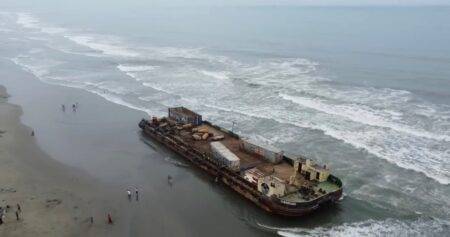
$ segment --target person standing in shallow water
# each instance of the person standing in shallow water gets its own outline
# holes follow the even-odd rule
[[[127,190],[127,195],[130,202],[131,200],[131,192],[128,188]]]

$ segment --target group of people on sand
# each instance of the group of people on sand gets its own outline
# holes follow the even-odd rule
[[[128,199],[131,203],[132,199],[132,193],[131,188],[127,188],[126,191]],[[112,215],[109,212],[107,215],[107,223],[112,225],[113,223]],[[136,201],[139,201],[139,190],[136,188],[134,188],[135,197]],[[90,223],[92,224],[94,223],[94,219],[92,215],[89,219]]]
[[[12,208],[11,207],[10,205],[6,205],[5,207],[0,206],[0,225],[2,225],[3,224],[5,220],[3,219],[6,217],[6,213],[10,212]],[[20,219],[20,215],[22,211],[21,208],[20,204],[18,204],[17,203],[15,212],[16,220],[19,221]]]
[[[72,104],[72,111],[75,112],[76,112],[76,111],[78,108],[78,102],[74,103],[76,104]],[[62,111],[65,112],[66,108],[66,106],[67,105],[63,104],[61,106]]]
[[[133,200],[132,199],[132,192],[130,188],[129,187],[126,191],[128,198],[129,201]],[[135,189],[135,197],[136,201],[139,201],[139,190],[137,188],[133,188]]]
[[[112,215],[109,213],[107,213],[107,223],[112,225],[113,224]],[[93,225],[94,223],[94,218],[92,215],[89,219],[90,224]]]

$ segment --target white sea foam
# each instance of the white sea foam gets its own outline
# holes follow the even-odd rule
[[[142,79],[143,78],[139,77],[138,73],[151,71],[157,69],[158,67],[159,66],[143,65],[123,65],[121,64],[117,66],[118,69],[123,72],[128,76],[139,82],[140,81],[142,81]]]
[[[413,128],[403,124],[394,123],[386,120],[386,118],[393,114],[398,117],[401,114],[397,112],[387,111],[376,111],[368,106],[352,104],[346,105],[327,104],[324,100],[295,96],[284,94],[280,94],[281,98],[288,100],[305,107],[320,111],[325,113],[343,117],[356,122],[374,126],[389,128],[401,132],[424,138],[441,140],[446,141],[450,141],[450,136],[439,134]]]
[[[34,17],[30,14],[26,13],[17,13],[17,19],[16,23],[23,26],[23,27],[28,28],[38,29],[39,28],[38,25],[39,21]]]
[[[400,220],[396,219],[376,220],[372,220],[350,223],[344,223],[344,224],[327,227],[305,228],[287,228],[273,227],[259,224],[260,227],[265,229],[277,231],[280,236],[292,237],[303,236],[319,237],[326,236],[330,236],[337,237],[341,236],[345,237],[360,236],[400,236],[398,237],[407,236],[444,236],[448,234],[450,230],[450,222],[442,219],[426,218],[420,218],[415,220]]]
[[[211,71],[203,70],[199,70],[199,72],[209,77],[216,78],[214,79],[224,80],[229,79],[228,74],[229,76],[229,73],[224,71]]]
[[[117,66],[118,69],[124,72],[139,72],[150,71],[155,69],[159,67],[158,66],[144,65],[123,65],[121,64]]]
[[[68,31],[64,28],[45,25],[44,25],[36,18],[30,14],[28,13],[17,13],[17,19],[16,23],[26,28],[38,30],[44,33],[51,34],[59,34]]]
[[[142,106],[135,105],[132,103],[126,101],[120,96],[127,93],[129,93],[128,89],[124,88],[111,87],[102,83],[96,83],[75,81],[68,78],[61,78],[57,77],[49,76],[49,69],[43,66],[41,67],[28,65],[20,61],[20,58],[15,58],[11,60],[16,64],[21,67],[35,76],[40,80],[46,83],[60,85],[68,87],[76,88],[85,90],[98,95],[111,102],[133,109],[137,110],[142,111],[150,115],[154,112]]]
[[[45,60],[41,60],[41,64],[36,64],[34,65],[23,62],[29,60],[29,57],[24,55],[18,55],[20,56],[11,59],[11,61],[25,70],[31,73],[37,77],[39,78],[43,78],[49,75],[50,72],[52,67],[55,67],[62,64],[63,62],[52,60],[47,59]],[[31,51],[35,51],[39,49],[34,49]]]
[[[116,42],[103,40],[103,41],[95,38],[91,36],[71,35],[65,35],[66,38],[78,44],[92,49],[100,52],[106,55],[116,56],[123,57],[137,57],[141,54],[125,47],[121,46],[120,42]]]
[[[203,59],[208,58],[211,56],[206,54],[202,53],[201,48],[189,48],[169,47],[164,46],[162,47],[147,47],[143,48],[148,54],[149,57],[154,58],[174,58],[195,59]]]
[[[237,78],[241,78],[245,81],[254,84],[269,86],[281,86],[292,83],[292,85],[309,83],[313,81],[324,80],[329,80],[324,78],[308,76],[316,70],[319,64],[303,58],[284,58],[282,59],[264,59],[255,64],[233,64],[238,67],[234,69],[235,73],[233,76]]]

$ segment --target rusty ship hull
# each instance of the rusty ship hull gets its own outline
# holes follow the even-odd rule
[[[237,173],[225,168],[208,157],[212,155],[201,151],[195,147],[170,134],[163,132],[156,128],[147,120],[143,119],[139,124],[145,137],[151,138],[179,155],[201,170],[233,190],[262,209],[269,213],[282,216],[293,217],[302,216],[314,211],[325,204],[330,202],[334,203],[341,199],[342,195],[342,183],[338,178],[332,175],[328,178],[330,181],[336,183],[340,188],[321,197],[307,202],[295,203],[284,202],[276,198],[266,196],[258,190],[255,184],[250,182]],[[203,121],[209,124],[209,122]]]

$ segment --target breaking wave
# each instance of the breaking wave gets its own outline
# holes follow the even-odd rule
[[[200,74],[201,73],[209,77],[216,78],[214,79],[224,80],[229,79],[228,74],[228,72],[220,71],[212,71],[200,70]]]
[[[405,125],[390,122],[388,119],[392,119],[393,115],[398,117],[402,114],[398,113],[393,114],[392,112],[385,110],[379,110],[377,111],[367,106],[354,104],[344,105],[327,104],[325,101],[318,99],[280,94],[281,98],[291,101],[300,105],[326,113],[346,118],[355,122],[366,124],[372,126],[389,128],[396,131],[409,134],[414,136],[446,141],[450,141],[450,136],[433,133],[422,130],[418,130]]]
[[[93,37],[89,36],[84,36],[76,35],[78,36],[65,35],[65,37],[74,42],[80,45],[85,46],[92,49],[100,52],[106,55],[124,57],[137,57],[141,55],[139,53],[125,47],[121,46],[121,42],[113,42],[113,40],[108,40],[107,42],[103,41],[99,41],[99,40]]]
[[[275,231],[281,236],[291,237],[304,236],[318,237],[327,236],[339,237],[366,236],[442,236],[446,236],[450,230],[450,222],[445,220],[432,218],[420,218],[416,220],[406,221],[402,221],[395,219],[388,219],[379,221],[375,220],[370,220],[352,223],[345,223],[341,225],[326,227],[318,227],[310,229],[308,228],[283,228],[267,226],[260,224],[258,225],[264,229]]]
[[[38,30],[44,33],[51,34],[58,34],[66,32],[67,30],[63,28],[57,27],[47,26],[43,26],[37,18],[28,13],[17,13],[17,19],[16,23],[23,26],[25,28],[33,29]]]
[[[138,72],[149,71],[153,70],[158,67],[146,65],[118,65],[117,68],[122,71],[125,72]]]

